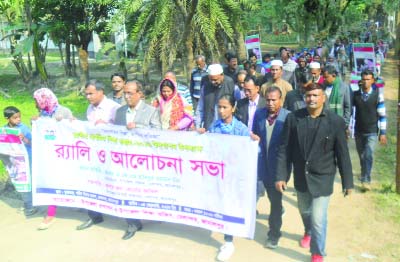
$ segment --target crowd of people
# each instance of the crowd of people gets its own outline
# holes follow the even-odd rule
[[[322,261],[326,255],[325,248],[327,229],[327,216],[329,200],[333,190],[335,174],[339,169],[344,197],[350,194],[354,186],[352,168],[347,143],[350,136],[349,128],[351,116],[355,118],[355,138],[361,166],[360,182],[365,191],[370,189],[373,154],[376,141],[386,144],[386,120],[383,94],[375,84],[375,72],[367,69],[361,73],[360,89],[354,92],[345,81],[347,69],[343,69],[343,61],[348,61],[341,48],[332,47],[332,55],[324,56],[319,42],[314,51],[304,49],[300,54],[282,46],[276,55],[264,54],[262,64],[252,57],[239,65],[238,57],[233,51],[226,54],[226,64],[212,63],[207,65],[205,57],[201,55],[194,57],[196,66],[192,72],[189,86],[178,83],[174,71],[167,72],[159,84],[155,98],[149,104],[145,102],[142,84],[136,80],[127,80],[123,74],[115,73],[111,75],[112,93],[105,94],[105,85],[97,80],[91,80],[85,86],[85,96],[89,104],[87,110],[87,121],[96,124],[106,123],[124,126],[128,129],[141,128],[151,128],[163,130],[208,132],[249,137],[259,143],[257,172],[257,199],[266,193],[270,203],[269,227],[265,247],[272,249],[278,248],[281,233],[283,208],[282,197],[292,173],[298,206],[304,228],[304,235],[298,242],[304,248],[310,249],[312,262]],[[33,94],[39,114],[34,119],[48,117],[58,120],[73,118],[71,111],[58,103],[58,99],[49,88],[41,88]],[[21,129],[20,139],[31,153],[31,135],[28,127],[21,123],[21,113],[14,105],[4,109],[4,116],[8,122],[5,127]],[[227,261],[234,253],[233,235],[226,235],[217,256],[218,261]],[[128,240],[144,227],[139,219],[126,219],[128,226],[122,238]],[[103,221],[103,214],[88,209],[88,219],[76,229],[83,230]],[[47,230],[54,221],[57,206],[48,206],[46,217],[37,229]],[[26,217],[33,215],[37,210],[32,204],[32,195],[24,193],[23,197]]]

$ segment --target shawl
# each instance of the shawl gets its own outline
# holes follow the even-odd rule
[[[222,134],[233,134],[233,131],[237,121],[235,117],[233,117],[231,123],[227,124],[221,119],[218,119],[216,122],[214,127],[220,129]]]
[[[33,96],[37,104],[37,106],[40,111],[40,115],[43,116],[52,116],[56,110],[59,104],[58,105],[58,100],[54,93],[49,89],[47,88],[40,88],[34,92]]]
[[[331,111],[332,110],[338,115],[343,117],[343,104],[341,90],[341,81],[337,76],[333,83],[332,93],[331,94],[329,98],[329,103]]]
[[[177,126],[180,121],[185,117],[188,117],[192,119],[191,114],[186,111],[190,111],[185,106],[183,99],[177,92],[177,87],[175,82],[167,78],[161,81],[159,88],[160,94],[157,99],[153,104],[156,107],[160,108],[161,121],[162,125],[162,129],[167,129],[171,127]],[[171,82],[173,91],[172,95],[165,99],[162,95],[162,87],[165,81]]]

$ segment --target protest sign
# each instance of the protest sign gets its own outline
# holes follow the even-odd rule
[[[103,125],[95,126],[87,122],[62,120],[60,123],[50,119],[41,119],[33,122],[33,201],[35,205],[55,205],[84,208],[121,217],[166,221],[196,226],[237,236],[253,238],[255,223],[257,150],[258,144],[247,137],[213,134],[199,134],[195,132],[164,131],[145,129],[128,130],[123,126]]]
[[[245,40],[245,44],[247,53],[247,58],[249,58],[250,54],[255,54],[257,58],[257,62],[258,64],[262,62],[262,57],[261,44],[260,35],[259,34],[256,34],[252,35],[246,36]]]
[[[24,145],[19,137],[20,132],[18,129],[10,128],[0,128],[0,159],[3,163],[17,192],[31,192],[31,175],[30,170],[29,157],[26,149]]]
[[[376,61],[374,49],[374,45],[371,43],[353,43],[354,65],[354,69],[353,67],[354,72],[359,73],[367,69],[371,70],[376,73]]]

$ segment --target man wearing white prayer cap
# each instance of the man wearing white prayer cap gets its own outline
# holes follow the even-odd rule
[[[219,64],[212,64],[208,66],[208,76],[203,77],[201,85],[201,92],[200,97],[197,108],[196,107],[195,122],[196,128],[204,127],[207,131],[211,125],[214,121],[218,119],[218,113],[217,106],[219,98],[223,95],[228,94],[234,96],[234,83],[233,79],[228,76],[224,75],[223,71],[223,67]]]
[[[320,84],[322,84],[324,83],[324,79],[322,75],[321,74],[321,67],[320,63],[316,62],[312,62],[309,64],[310,72],[310,73],[308,81],[306,84],[306,85],[312,82]]]
[[[282,79],[283,69],[283,62],[280,60],[272,60],[271,62],[271,66],[270,70],[272,78],[261,86],[261,93],[265,98],[265,92],[267,88],[274,85],[275,86],[279,87],[282,93],[282,101],[284,102],[287,92],[291,91],[293,89],[291,84],[288,82]]]

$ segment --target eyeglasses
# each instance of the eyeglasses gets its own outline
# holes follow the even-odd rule
[[[124,96],[127,97],[131,97],[135,94],[139,92],[136,91],[134,92],[124,92]]]
[[[255,89],[249,89],[243,88],[244,93],[250,93]]]

